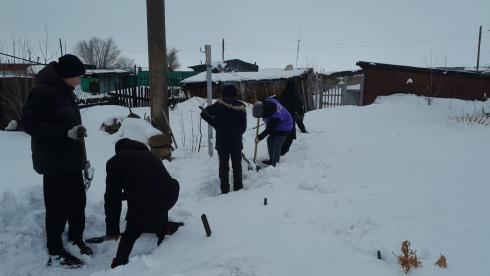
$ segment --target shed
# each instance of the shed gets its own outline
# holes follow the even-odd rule
[[[373,103],[376,97],[390,95],[396,93],[407,93],[430,97],[452,98],[464,100],[478,100],[483,101],[490,97],[490,74],[485,71],[476,72],[459,68],[455,69],[447,68],[427,68],[397,65],[369,62],[360,61],[355,63],[362,68],[363,78],[362,104],[365,105]]]
[[[87,69],[85,75],[82,79],[81,83],[81,87],[82,91],[87,92],[94,94],[103,93],[107,93],[113,91],[117,88],[130,86],[132,81],[130,76],[133,72],[121,69]]]
[[[252,64],[239,59],[230,59],[222,62],[215,62],[211,65],[213,65],[213,73],[222,72],[256,72],[259,70],[259,66],[255,64],[257,63]],[[200,73],[206,71],[206,64],[198,64],[200,65],[189,66],[189,68],[193,69],[195,73]]]
[[[286,82],[289,78],[295,80],[298,88],[298,93],[303,100],[306,110],[310,110],[314,109],[313,101],[314,85],[313,69],[297,69],[287,70],[274,68],[272,69],[260,69],[256,72],[240,72],[218,73],[212,73],[213,87],[213,98],[218,97],[224,84],[233,84],[237,89],[240,99],[249,103],[253,103],[259,100],[262,100],[269,96],[280,94],[285,88]],[[188,96],[196,96],[206,98],[206,72],[203,72],[182,81],[184,90]]]

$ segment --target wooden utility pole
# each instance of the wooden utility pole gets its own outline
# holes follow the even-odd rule
[[[171,154],[172,133],[169,124],[168,98],[167,77],[167,65],[166,48],[165,25],[165,15],[164,0],[146,0],[147,12],[148,55],[149,59],[150,104],[152,125],[161,131],[164,135],[157,135],[150,138],[149,141],[153,153],[162,159],[166,159],[170,158]]]
[[[147,22],[148,44],[149,68],[150,96],[151,118],[155,127],[162,131],[165,134],[169,134],[169,126],[165,117],[168,118],[168,110],[167,73],[166,47],[165,26],[165,15],[164,0],[146,0],[147,10]]]
[[[63,56],[63,50],[61,38],[59,39],[60,49],[61,56]]]
[[[206,62],[207,76],[206,74],[207,86],[207,102],[208,106],[212,104],[212,74],[211,53],[211,45],[205,45]],[[213,155],[213,141],[212,143],[213,135],[213,129],[211,125],[208,125],[208,153],[211,158]]]
[[[224,64],[224,56],[225,46],[225,42],[223,38],[222,41],[222,61]]]
[[[295,68],[298,68],[298,61],[299,55],[300,39],[300,32],[298,37],[297,44],[297,51],[296,60],[296,64]]]
[[[478,44],[477,61],[476,70],[478,73],[479,69],[480,53],[481,40],[482,30],[482,26],[480,26],[479,29],[479,35]]]

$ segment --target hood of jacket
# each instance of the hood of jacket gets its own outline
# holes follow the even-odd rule
[[[239,111],[245,111],[245,105],[241,102],[237,100],[226,100],[228,99],[223,100],[218,98],[217,101],[217,103],[226,107],[232,109]]]

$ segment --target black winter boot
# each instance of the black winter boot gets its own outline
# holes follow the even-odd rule
[[[88,256],[92,256],[94,255],[93,250],[82,241],[76,241],[78,242],[72,241],[72,244],[77,246],[80,250],[80,254],[86,255]]]
[[[272,161],[270,160],[265,160],[261,162],[264,164],[267,165],[272,165]]]
[[[118,260],[117,258],[113,258],[111,265],[112,270],[113,269],[121,265],[125,265],[128,264],[128,260],[127,259],[125,260]]]
[[[78,268],[82,266],[83,262],[79,259],[63,249],[61,249],[54,252],[50,252],[49,254],[49,258],[47,264],[49,266],[59,266],[69,268]]]

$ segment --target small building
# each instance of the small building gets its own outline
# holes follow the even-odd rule
[[[256,72],[212,73],[213,89],[213,98],[217,98],[220,93],[223,85],[228,84],[233,84],[237,89],[239,95],[239,99],[249,103],[253,103],[260,100],[264,100],[267,96],[278,95],[285,89],[287,80],[292,79],[296,81],[299,95],[303,99],[306,110],[310,110],[314,109],[313,96],[315,88],[313,69],[293,69],[289,70],[279,69],[261,69]],[[202,72],[198,74],[182,81],[184,90],[188,96],[196,96],[206,98],[207,96],[206,72]]]
[[[258,65],[246,62],[239,59],[230,59],[223,62],[216,62],[212,64],[213,68],[213,73],[224,72],[257,72],[259,69]],[[195,73],[200,73],[206,71],[206,64],[201,64],[192,66],[187,67],[193,69]]]
[[[4,77],[8,75],[13,76],[20,76],[31,75],[34,73],[31,69],[33,65],[34,64],[24,63],[0,63],[0,74]]]
[[[108,93],[112,91],[116,90],[116,88],[124,88],[130,86],[132,81],[131,76],[133,71],[129,71],[121,69],[87,69],[85,75],[81,81],[81,87],[82,91],[92,93],[90,94]]]
[[[24,103],[27,98],[29,92],[32,88],[34,83],[34,78],[36,71],[38,68],[32,64],[24,63],[20,64],[12,63],[2,63],[0,66],[0,129],[4,129],[11,120],[15,120],[20,122],[22,110]]]
[[[337,72],[317,75],[319,87],[315,103],[316,108],[322,108],[343,105],[368,105],[373,103],[378,96],[386,96],[398,93],[413,94],[427,97],[428,102],[433,98],[452,98],[464,100],[485,100],[490,97],[490,72],[486,67],[478,72],[464,67],[438,68],[429,68],[406,66],[360,61],[356,63],[361,69],[357,70]]]
[[[414,94],[429,97],[451,98],[465,100],[478,100],[483,101],[490,97],[490,74],[486,71],[475,72],[459,68],[455,70],[443,68],[427,68],[377,63],[360,61],[355,64],[362,68],[363,81],[362,88],[362,105],[367,105],[373,103],[378,96],[385,96],[397,93],[401,93]]]

